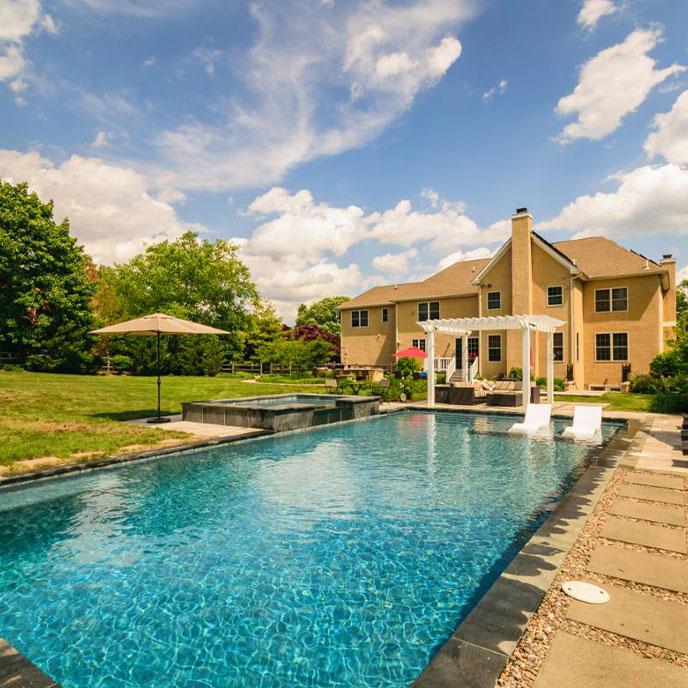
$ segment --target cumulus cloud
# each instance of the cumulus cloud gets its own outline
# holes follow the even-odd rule
[[[670,112],[657,114],[654,119],[653,130],[645,142],[644,146],[645,150],[651,158],[661,156],[668,162],[680,164],[688,164],[688,89],[677,98]]]
[[[97,132],[91,144],[92,148],[103,148],[109,146],[110,144],[108,133],[102,130]]]
[[[600,234],[622,237],[635,236],[647,236],[653,234],[688,234],[688,170],[676,164],[668,164],[661,166],[643,166],[611,177],[609,181],[616,184],[616,190],[580,196],[561,210],[557,216],[538,225],[540,229],[560,229],[577,232],[577,237]]]
[[[43,200],[54,199],[56,220],[69,217],[72,232],[96,262],[105,264],[124,261],[141,251],[146,245],[177,236],[189,229],[203,229],[181,222],[171,204],[157,195],[158,189],[142,174],[130,168],[106,163],[100,158],[73,156],[58,165],[36,152],[23,153],[9,150],[0,150],[0,177],[14,183],[27,181],[31,189],[37,192]]]
[[[481,247],[468,251],[455,251],[441,259],[437,267],[437,271],[443,269],[457,262],[462,261],[490,258],[495,252],[494,250],[487,247]]]
[[[483,101],[488,102],[492,100],[496,95],[502,95],[506,91],[508,84],[508,79],[501,79],[497,84],[489,89],[483,93],[482,98]]]
[[[411,260],[417,257],[418,251],[414,248],[405,251],[397,253],[387,253],[374,257],[372,262],[374,267],[378,270],[394,275],[407,275],[411,270]]]
[[[274,183],[297,164],[325,155],[333,155],[369,142],[411,106],[420,93],[436,84],[460,56],[462,43],[451,33],[470,16],[473,0],[413,0],[402,5],[380,0],[372,3],[343,3],[335,6],[286,0],[280,3],[256,2],[250,6],[257,29],[257,40],[242,60],[234,61],[237,76],[244,84],[232,101],[219,98],[213,109],[220,114],[214,123],[189,120],[159,133],[155,141],[163,163],[176,173],[180,187],[218,189]]]
[[[26,74],[31,64],[25,55],[24,40],[32,34],[44,31],[53,34],[57,33],[57,25],[51,16],[43,12],[40,2],[36,0],[1,0],[0,5],[0,82],[7,82],[11,91],[16,94],[23,92],[26,88]],[[17,95],[15,101],[19,105],[25,104],[24,99]]]
[[[657,62],[647,54],[656,47],[662,36],[661,29],[648,30],[636,30],[627,37],[624,42],[603,50],[584,64],[580,71],[579,82],[572,93],[559,100],[556,110],[562,116],[578,115],[576,121],[567,125],[557,139],[563,144],[579,138],[597,140],[606,136],[619,127],[624,117],[638,108],[647,97],[652,89],[672,75],[685,71],[685,66],[675,64],[663,69],[656,69]]]
[[[424,189],[421,195],[435,205],[430,212],[417,211],[409,200],[403,200],[389,210],[367,212],[357,206],[340,207],[316,201],[309,190],[292,193],[281,187],[275,187],[253,200],[245,214],[258,223],[248,238],[239,239],[242,257],[247,262],[262,293],[274,302],[283,318],[291,320],[300,302],[308,302],[329,295],[358,293],[373,283],[373,279],[365,276],[350,254],[351,249],[363,243],[380,252],[372,260],[373,268],[390,276],[407,278],[416,270],[427,268],[415,263],[421,256],[434,266],[450,252],[450,263],[460,259],[490,255],[492,251],[484,245],[504,240],[508,231],[508,220],[483,229],[465,215],[463,204],[445,201],[430,189]],[[395,252],[384,249],[390,245],[405,249]]]
[[[215,72],[215,64],[222,56],[222,51],[217,49],[212,49],[204,46],[200,46],[192,51],[192,57],[199,61],[203,66],[205,71],[208,76],[213,76]]]
[[[583,28],[589,31],[594,30],[602,17],[617,12],[618,8],[612,0],[584,0],[577,18],[578,24]]]

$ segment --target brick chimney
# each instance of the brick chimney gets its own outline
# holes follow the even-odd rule
[[[517,315],[528,314],[532,313],[532,240],[533,218],[526,208],[519,208],[511,218],[512,226],[512,240],[511,244],[512,258],[512,313]]]
[[[676,261],[672,254],[664,254],[660,263],[661,267],[666,271],[668,279],[664,286],[668,285],[667,289],[662,288],[663,312],[663,319],[664,323],[676,322]],[[663,339],[672,339],[675,335],[675,327],[669,327],[664,330]]]

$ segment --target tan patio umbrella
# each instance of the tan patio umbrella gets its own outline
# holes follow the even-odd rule
[[[162,418],[160,406],[161,401],[160,346],[160,335],[198,335],[202,334],[225,335],[229,332],[216,328],[200,324],[161,313],[156,313],[92,331],[91,334],[102,335],[124,335],[157,336],[157,417],[149,419],[148,423],[160,423],[169,422],[170,418]]]

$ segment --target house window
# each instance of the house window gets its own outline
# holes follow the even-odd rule
[[[438,301],[431,302],[418,303],[418,320],[422,321],[440,319],[440,305]]]
[[[563,362],[564,358],[564,336],[562,332],[555,332],[553,335],[553,360],[556,362]]]
[[[628,333],[598,333],[596,336],[596,360],[601,362],[612,361],[628,361]]]
[[[547,287],[547,306],[559,306],[563,305],[563,288],[560,284],[556,286],[551,286]]]
[[[467,353],[469,362],[475,360],[479,355],[479,337],[469,337],[468,340]]]
[[[413,339],[412,342],[412,346],[417,348],[424,352],[426,351],[426,340],[423,338],[419,339]]]
[[[368,327],[368,310],[353,310],[351,313],[351,324],[352,328],[357,328]]]
[[[612,352],[613,360],[618,361],[628,361],[628,333],[612,333]]]
[[[501,362],[501,335],[488,335],[488,360],[491,362]]]
[[[389,317],[388,308],[382,308],[382,322],[388,322]]]
[[[628,291],[627,287],[619,287],[621,288],[601,289],[595,290],[595,312],[622,312],[628,310]]]
[[[488,292],[487,297],[487,310],[499,310],[501,307],[501,292],[497,291],[498,292]]]
[[[576,361],[580,361],[580,343],[579,334],[577,331],[576,336]]]

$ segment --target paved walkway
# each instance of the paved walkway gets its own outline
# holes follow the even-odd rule
[[[610,491],[611,504],[603,516],[602,526],[593,542],[592,553],[585,567],[589,581],[606,588],[611,598],[608,604],[595,605],[572,601],[548,651],[534,683],[534,688],[624,688],[631,686],[688,687],[688,546],[686,522],[688,498],[688,465],[678,450],[677,417],[647,415],[619,468],[624,476]]]

